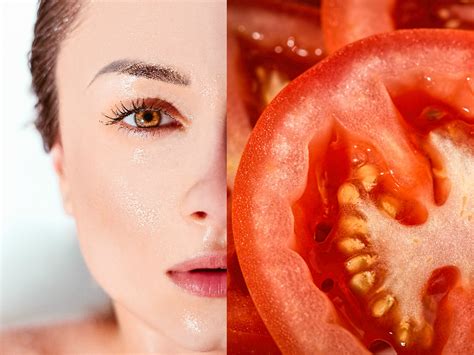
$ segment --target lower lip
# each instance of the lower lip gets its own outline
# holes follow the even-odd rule
[[[168,274],[172,281],[177,285],[189,293],[195,295],[203,297],[226,297],[227,289],[227,272],[209,271],[193,271],[181,272],[173,271]]]

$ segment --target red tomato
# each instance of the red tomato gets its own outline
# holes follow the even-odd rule
[[[388,32],[396,29],[427,28],[474,29],[474,1],[470,0],[324,0],[322,6],[322,24],[326,47],[330,53],[349,43],[379,33]]]
[[[232,216],[235,245],[246,284],[261,317],[280,349],[285,353],[357,354],[375,350],[381,344],[389,344],[399,353],[474,353],[474,317],[472,311],[474,276],[474,178],[474,32],[454,30],[405,30],[372,37],[347,46],[309,70],[288,85],[265,110],[252,133],[239,166],[235,184]]]
[[[228,200],[231,200],[235,173],[243,150],[252,129],[264,108],[287,83],[324,57],[322,46],[322,35],[319,23],[319,9],[299,1],[264,0],[258,1],[230,1],[228,9],[228,64],[227,155]],[[244,282],[233,246],[232,229],[229,223],[228,230],[229,269],[228,296],[228,352],[234,354],[274,354],[280,352],[258,314]]]

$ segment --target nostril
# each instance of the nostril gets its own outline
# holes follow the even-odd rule
[[[201,220],[205,219],[207,217],[207,213],[203,211],[196,211],[198,212],[194,212],[191,216],[195,219],[200,221]]]

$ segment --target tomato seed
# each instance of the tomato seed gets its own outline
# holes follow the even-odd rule
[[[359,199],[360,195],[358,190],[353,184],[349,183],[343,183],[345,184],[341,185],[338,191],[337,195],[339,204],[341,205],[350,204],[355,204]]]
[[[359,168],[356,172],[356,177],[360,180],[366,191],[370,191],[375,187],[379,173],[377,169],[374,165],[368,164],[366,164]]]
[[[395,298],[391,295],[386,295],[376,301],[375,302],[372,307],[372,315],[377,318],[379,318],[383,316],[390,310],[393,305],[395,301]]]
[[[350,285],[353,291],[357,293],[367,293],[374,284],[375,282],[375,272],[373,271],[365,271],[357,274],[352,277],[350,281]]]
[[[339,241],[338,246],[341,251],[346,254],[352,254],[365,248],[366,246],[362,241],[356,238],[346,238]]]
[[[360,255],[353,257],[347,261],[346,260],[345,266],[347,271],[351,273],[362,271],[366,269],[372,265],[375,261],[375,257],[367,254],[362,254],[364,255]]]

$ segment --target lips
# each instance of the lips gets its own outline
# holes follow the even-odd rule
[[[166,273],[174,283],[185,291],[196,296],[207,297],[226,297],[227,289],[227,258],[225,253],[216,253],[203,256],[188,260],[173,267]]]

